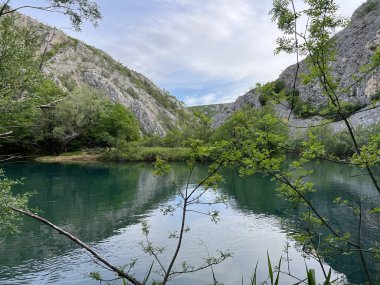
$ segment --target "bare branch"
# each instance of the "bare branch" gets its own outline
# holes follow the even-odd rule
[[[24,215],[32,218],[52,228],[59,233],[65,236],[84,249],[88,252],[95,258],[121,277],[126,279],[130,282],[135,285],[142,285],[142,283],[137,280],[114,265],[101,256],[96,252],[89,246],[79,239],[51,222],[35,214],[18,208],[10,207],[13,211]]]

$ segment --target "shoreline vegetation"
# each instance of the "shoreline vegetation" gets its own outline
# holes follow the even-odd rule
[[[38,156],[33,159],[34,161],[44,163],[87,163],[116,162],[120,163],[129,162],[154,162],[159,157],[168,161],[184,161],[190,157],[191,152],[190,148],[180,147],[141,147],[137,149],[129,151],[121,151],[117,149],[91,149],[72,152],[68,152],[57,155]]]

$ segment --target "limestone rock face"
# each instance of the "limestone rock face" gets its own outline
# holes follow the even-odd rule
[[[359,103],[365,106],[371,104],[371,96],[380,92],[380,68],[376,69],[370,74],[359,84],[352,86],[354,82],[354,76],[359,74],[360,68],[364,65],[368,64],[372,55],[377,48],[380,48],[380,3],[370,11],[366,11],[366,3],[356,10],[352,16],[350,25],[335,35],[334,39],[336,47],[336,61],[331,64],[334,71],[333,76],[338,79],[340,86],[345,88],[350,87],[349,92],[340,95],[341,100],[355,103]],[[254,90],[251,91],[237,99],[236,102],[229,104],[218,114],[214,118],[214,126],[220,125],[235,111],[247,105],[257,107],[261,107],[258,100],[259,94]],[[311,83],[303,86],[298,79],[296,87],[299,92],[301,99],[309,102],[315,106],[322,106],[327,103],[327,98],[322,95],[322,91],[318,83]],[[362,112],[351,117],[353,125],[361,124],[366,125],[380,121],[380,110],[376,109],[366,112]],[[291,65],[279,76],[279,80],[283,81],[288,88],[292,88],[295,78],[296,65]],[[290,115],[291,120],[298,125],[306,125],[311,121],[316,122],[322,119],[318,117],[305,120],[296,119]],[[290,112],[282,109],[281,106],[276,106],[281,117],[288,117]],[[305,62],[301,61],[299,73],[307,73],[308,70]],[[333,129],[338,130],[337,124],[334,123]]]
[[[28,17],[20,15],[19,23],[22,25],[34,26],[41,35],[44,43],[40,49],[40,54],[45,54],[42,68],[42,72],[52,78],[62,88],[69,91],[80,85],[89,85],[95,88],[103,90],[108,97],[114,101],[122,104],[132,111],[139,122],[143,133],[165,136],[166,132],[171,128],[179,126],[191,117],[192,113],[185,108],[184,104],[171,95],[166,91],[160,89],[151,81],[143,75],[124,66],[102,51],[70,37],[58,30],[40,23]]]

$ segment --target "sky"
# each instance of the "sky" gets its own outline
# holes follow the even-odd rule
[[[83,24],[81,32],[75,32],[67,18],[62,15],[30,9],[25,9],[20,11],[46,24],[57,27],[70,35],[105,51],[126,66],[145,75],[160,87],[165,89],[189,106],[232,102],[259,83],[275,80],[284,69],[295,62],[295,56],[282,54],[274,56],[275,42],[280,33],[268,14],[272,4],[272,0],[97,0],[103,18],[96,27],[88,23]],[[364,0],[337,0],[340,6],[339,14],[348,17]],[[46,0],[12,0],[10,6],[18,7],[24,4],[42,5],[46,4]]]

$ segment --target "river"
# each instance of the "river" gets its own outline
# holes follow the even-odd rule
[[[146,221],[150,226],[149,239],[157,246],[165,246],[166,250],[161,257],[164,264],[169,261],[168,257],[173,253],[176,240],[168,238],[169,234],[178,230],[180,223],[179,211],[164,216],[160,210],[179,201],[176,189],[184,187],[189,175],[185,164],[175,163],[171,174],[167,177],[156,177],[152,175],[152,165],[148,163],[114,164],[47,164],[28,162],[18,162],[3,166],[7,176],[14,179],[25,177],[24,184],[15,189],[18,194],[27,191],[35,192],[30,202],[31,208],[38,208],[39,214],[74,234],[115,264],[122,266],[137,261],[131,270],[137,278],[143,279],[154,259],[143,252],[139,243],[145,240],[141,230],[141,220]],[[288,253],[291,260],[289,265],[293,275],[305,278],[305,265],[316,270],[317,279],[321,277],[322,273],[316,261],[304,258],[290,234],[297,226],[293,224],[288,210],[289,206],[275,191],[276,185],[269,177],[259,175],[243,178],[239,176],[237,169],[227,169],[222,171],[225,181],[218,191],[207,193],[205,199],[212,202],[221,193],[228,198],[226,205],[198,205],[196,210],[206,212],[218,209],[221,218],[216,224],[211,221],[210,217],[193,212],[189,213],[187,221],[190,231],[186,233],[176,268],[185,260],[192,265],[201,265],[208,255],[212,256],[220,250],[232,252],[232,257],[213,267],[216,278],[224,284],[248,284],[258,262],[258,281],[264,281],[267,277],[267,251],[274,265],[285,255],[284,249],[286,244],[290,246]],[[105,279],[115,277],[95,263],[89,255],[64,237],[35,221],[26,218],[20,227],[21,233],[5,237],[0,235],[0,284],[98,284],[88,276],[93,271],[99,271]],[[360,196],[376,196],[376,191],[359,170],[343,165],[321,162],[312,166],[315,172],[311,178],[319,190],[312,195],[313,203],[330,221],[346,231],[355,231],[356,218],[347,208],[334,205],[330,202],[338,196],[354,199]],[[363,271],[356,256],[340,256],[335,258],[326,257],[324,266],[333,268],[334,276],[346,278],[353,283],[361,283],[364,279]],[[172,280],[169,284],[209,284],[213,282],[211,269],[181,275]],[[377,219],[368,216],[368,225],[363,230],[364,242],[380,240],[378,215]],[[202,165],[196,168],[193,182],[207,174],[207,165]],[[380,262],[372,261],[369,268],[373,274],[380,269]],[[294,284],[295,280],[282,275],[280,284]],[[284,271],[288,265],[283,262]]]

